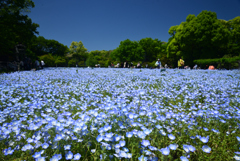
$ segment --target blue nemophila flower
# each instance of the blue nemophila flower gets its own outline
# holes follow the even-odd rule
[[[49,146],[49,144],[47,143],[43,143],[42,146],[43,149],[47,149]]]
[[[115,141],[119,141],[122,137],[121,135],[117,135],[114,137]]]
[[[96,139],[99,143],[100,142],[103,140],[104,136],[100,135],[98,135]]]
[[[49,160],[52,161],[58,161],[62,159],[62,155],[60,154],[57,154],[53,155],[53,157]]]
[[[36,137],[34,138],[37,140],[39,140],[43,137],[39,135]]]
[[[218,130],[212,129],[212,131],[216,133],[220,133],[220,131]]]
[[[119,157],[124,158],[128,157],[127,156],[127,153],[123,151],[120,151],[119,153]]]
[[[115,148],[115,152],[118,154],[121,150],[117,148]]]
[[[115,149],[118,149],[122,146],[120,144],[116,144],[115,147]]]
[[[156,125],[156,126],[157,129],[161,129],[163,127],[159,125]]]
[[[125,147],[124,147],[121,149],[127,153],[128,151],[129,153],[129,149]]]
[[[209,139],[209,136],[205,137],[200,137],[200,139],[203,143],[207,143]]]
[[[127,154],[126,158],[131,159],[132,158],[132,154],[131,153],[127,153]]]
[[[152,152],[148,150],[144,150],[143,153],[146,155],[151,155],[152,153]]]
[[[240,161],[240,156],[235,155],[233,158],[237,161]]]
[[[71,149],[71,145],[64,145],[64,150],[70,150]]]
[[[143,132],[147,135],[149,135],[152,131],[153,130],[145,129]]]
[[[196,149],[194,146],[190,145],[188,145],[188,149],[192,152],[194,152]]]
[[[96,149],[91,149],[91,152],[94,153],[96,152]]]
[[[142,140],[141,144],[145,147],[149,146],[150,144],[149,140]]]
[[[236,154],[240,155],[240,152],[233,152]]]
[[[69,150],[65,157],[67,161],[68,160],[71,160],[73,157],[73,153],[70,151]]]
[[[11,147],[8,148],[4,150],[4,155],[12,155],[14,151],[15,150],[11,149]]]
[[[110,137],[106,137],[105,135],[104,140],[107,141],[112,141],[112,138]]]
[[[39,158],[35,159],[35,161],[45,161],[45,157],[37,157]]]
[[[170,144],[168,147],[172,150],[176,150],[178,146],[178,144]]]
[[[195,136],[191,136],[190,139],[195,139],[196,137]]]
[[[170,134],[168,134],[169,139],[174,140],[175,140],[176,137],[174,135]]]
[[[189,149],[189,146],[187,145],[183,145],[183,148],[187,154],[190,150]]]
[[[13,149],[16,150],[18,151],[20,149],[20,145],[15,145],[17,146]]]
[[[152,146],[148,146],[149,149],[153,151],[159,150],[157,148]]]
[[[120,141],[119,143],[121,147],[124,147],[126,143],[125,141]]]
[[[61,134],[56,134],[55,139],[54,137],[54,141],[56,141],[56,142],[61,140],[63,137]]]
[[[35,152],[35,155],[34,153],[33,158],[37,159],[37,158],[41,157],[41,152]]]
[[[181,161],[190,161],[186,158],[188,157],[182,156],[180,157]]]
[[[240,137],[236,136],[237,139],[240,143]]]
[[[133,134],[132,132],[126,132],[126,137],[130,138],[134,135]]]
[[[146,134],[142,131],[138,131],[137,134],[139,138],[144,139],[146,136]]]
[[[169,147],[165,147],[167,148],[161,148],[160,151],[163,155],[169,155],[170,151]]]
[[[34,140],[32,138],[28,138],[26,141],[29,143],[32,143]]]
[[[211,148],[209,146],[205,145],[202,147],[202,149],[204,152],[209,153],[211,152]]]
[[[107,133],[104,135],[108,138],[112,138],[113,134],[112,131],[111,133]]]
[[[81,158],[81,154],[77,153],[76,155],[75,153],[73,160],[79,160]]]
[[[141,161],[147,161],[147,157],[144,157],[142,154],[139,158],[138,156],[138,160]]]
[[[129,119],[133,119],[134,118],[134,114],[130,112],[129,114],[128,112],[128,115]]]
[[[203,128],[205,131],[209,131],[208,128],[204,127]]]
[[[30,144],[26,144],[28,145],[24,145],[22,148],[22,151],[25,151],[34,149],[34,147]]]
[[[108,125],[106,125],[103,127],[105,132],[106,132],[112,128],[112,126]]]
[[[160,130],[160,133],[164,136],[166,136],[166,132],[164,130]]]

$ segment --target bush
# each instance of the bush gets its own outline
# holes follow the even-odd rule
[[[90,54],[86,61],[86,65],[91,67],[95,67],[95,64],[97,64],[97,60],[91,55]]]
[[[75,67],[76,65],[77,60],[73,59],[72,59],[68,61],[68,66],[71,67]]]
[[[148,66],[151,67],[155,68],[156,66],[155,65],[156,61],[154,61],[150,63],[149,62]]]
[[[57,60],[56,58],[55,63],[56,65],[61,67],[66,66],[66,61],[64,57],[57,57]]]
[[[47,55],[40,56],[39,59],[44,61],[45,65],[45,66],[50,67],[56,66],[55,65],[55,61],[54,57],[50,54],[45,54]]]
[[[78,66],[81,67],[85,67],[85,65],[84,61],[80,61],[79,63],[78,61]]]

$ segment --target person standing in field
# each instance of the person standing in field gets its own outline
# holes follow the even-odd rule
[[[159,69],[161,68],[161,62],[159,58],[157,62],[156,60],[155,66]]]
[[[178,62],[178,68],[180,69],[184,69],[184,61],[181,57],[180,60]]]
[[[41,66],[42,70],[45,65],[44,61],[42,59],[41,62]]]

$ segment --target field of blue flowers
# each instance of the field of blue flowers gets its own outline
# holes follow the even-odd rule
[[[240,70],[231,71],[183,70],[169,69],[165,71],[145,69],[105,69],[97,68],[93,69],[73,68],[49,68],[38,71],[26,71],[0,75],[0,160],[6,161],[11,160],[15,161],[20,160],[56,161],[61,160],[114,160],[167,161],[186,161],[191,160],[195,161],[214,160],[240,160]]]

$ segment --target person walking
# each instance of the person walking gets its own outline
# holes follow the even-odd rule
[[[161,68],[161,62],[159,58],[157,62],[156,60],[155,66],[159,69]]]
[[[184,61],[181,57],[180,60],[178,62],[178,68],[180,69],[184,69]]]
[[[140,62],[138,62],[137,67],[137,68],[141,68],[141,66]]]
[[[42,70],[45,65],[44,61],[42,59],[41,62],[41,66]]]
[[[39,61],[37,60],[39,59],[36,59],[35,64],[36,70],[38,70],[40,65]]]

